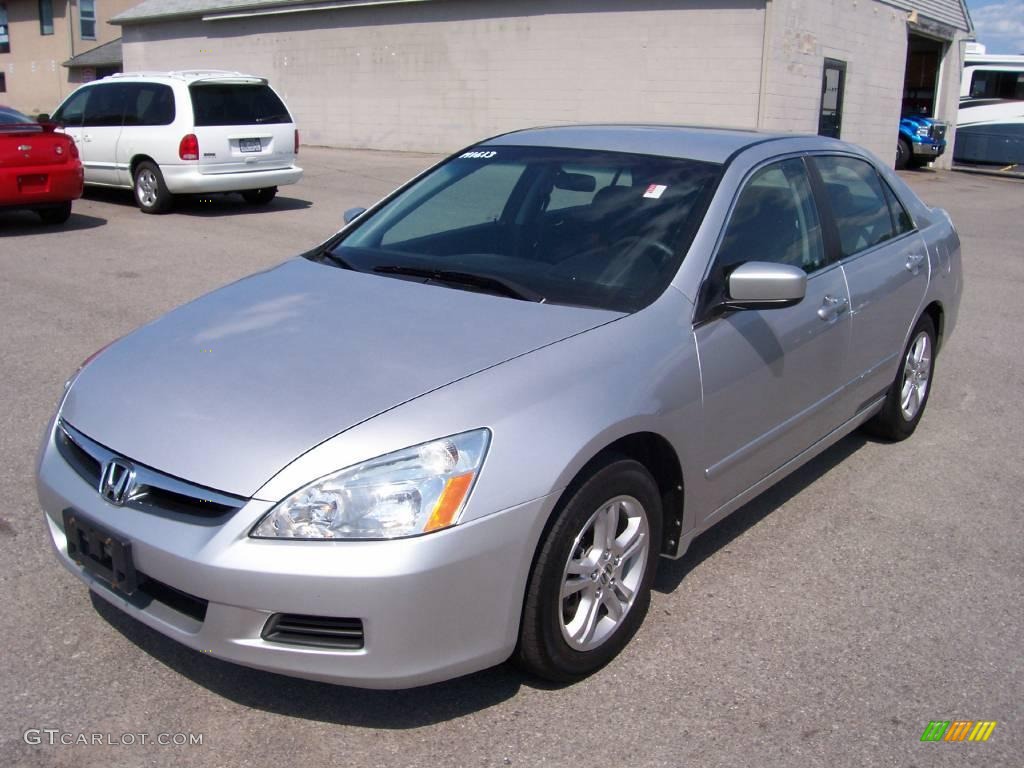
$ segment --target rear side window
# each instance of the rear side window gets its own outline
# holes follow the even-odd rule
[[[905,208],[896,196],[888,184],[883,182],[883,188],[890,207],[895,228],[895,234],[898,236],[911,231],[915,228],[912,220]]]
[[[852,157],[814,157],[814,162],[822,178],[837,226],[843,256],[848,257],[894,237],[893,221],[881,181],[873,167],[867,162]]]
[[[291,123],[292,119],[283,103],[268,85],[262,84],[211,84],[195,84],[189,87],[192,101],[195,127]]]
[[[129,85],[126,97],[126,104],[124,116],[124,124],[128,126],[157,126],[172,124],[175,118],[175,103],[173,90],[170,86],[157,83],[138,83]]]

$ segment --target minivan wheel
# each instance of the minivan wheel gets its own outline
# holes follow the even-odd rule
[[[242,194],[245,201],[253,205],[263,205],[267,204],[273,200],[278,191],[277,187],[270,187],[243,191]]]
[[[133,181],[133,188],[136,202],[141,211],[154,214],[166,212],[170,208],[173,201],[173,197],[165,185],[160,168],[155,164],[148,161],[142,161],[135,169]]]
[[[890,388],[881,411],[866,424],[866,429],[877,436],[894,441],[904,440],[914,432],[924,412],[930,393],[934,364],[936,334],[933,321],[928,315],[923,315],[915,326],[903,355],[895,380]]]
[[[529,578],[515,659],[525,670],[555,682],[572,682],[591,674],[614,658],[635,634],[646,614],[659,551],[662,519],[661,499],[656,483],[643,464],[625,458],[610,461],[579,485],[558,512],[540,547]]]

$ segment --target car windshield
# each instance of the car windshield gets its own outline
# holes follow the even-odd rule
[[[348,268],[470,290],[491,292],[526,300],[594,307],[629,312],[643,308],[661,294],[675,275],[702,218],[721,169],[720,165],[690,160],[591,150],[484,145],[467,151],[437,167],[313,255]]]
[[[0,108],[0,125],[36,125],[35,121],[21,113],[9,108]]]

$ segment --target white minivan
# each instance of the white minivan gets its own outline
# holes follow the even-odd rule
[[[303,171],[296,164],[300,136],[286,105],[264,78],[233,72],[208,70],[155,73],[128,73],[115,75],[81,86],[60,105],[52,119],[74,138],[80,150],[87,185],[132,188],[139,208],[148,214],[168,211],[176,194],[239,192],[252,205],[271,202],[279,186],[298,183]]]

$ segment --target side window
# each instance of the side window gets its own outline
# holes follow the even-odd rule
[[[882,183],[873,167],[869,163],[855,158],[832,156],[814,157],[814,161],[822,178],[838,230],[842,255],[846,257],[872,247],[894,237],[893,220],[890,214],[889,205],[882,188]]]
[[[55,121],[68,127],[79,127],[82,125],[85,108],[91,88],[77,90],[57,111],[53,117]]]
[[[175,105],[173,89],[169,86],[155,83],[139,83],[135,84],[126,84],[126,105],[124,115],[124,124],[132,126],[153,126],[168,125],[174,122],[175,114]]]
[[[86,104],[83,125],[90,127],[115,127],[121,125],[125,104],[126,95],[134,87],[130,84],[117,84],[111,83],[91,87],[89,93],[89,98]]]
[[[883,181],[883,188],[891,213],[895,229],[895,235],[898,236],[911,231],[915,229],[913,222],[906,209],[900,201],[887,183]]]
[[[763,261],[793,265],[812,273],[826,264],[821,228],[808,177],[802,159],[792,159],[769,165],[755,172],[742,191],[733,211],[715,261],[715,282],[721,284],[730,268],[749,261]]]
[[[497,221],[523,172],[523,165],[493,162],[484,165],[431,197],[388,229],[381,238],[381,245],[385,246],[410,240],[438,231],[462,229]]]

